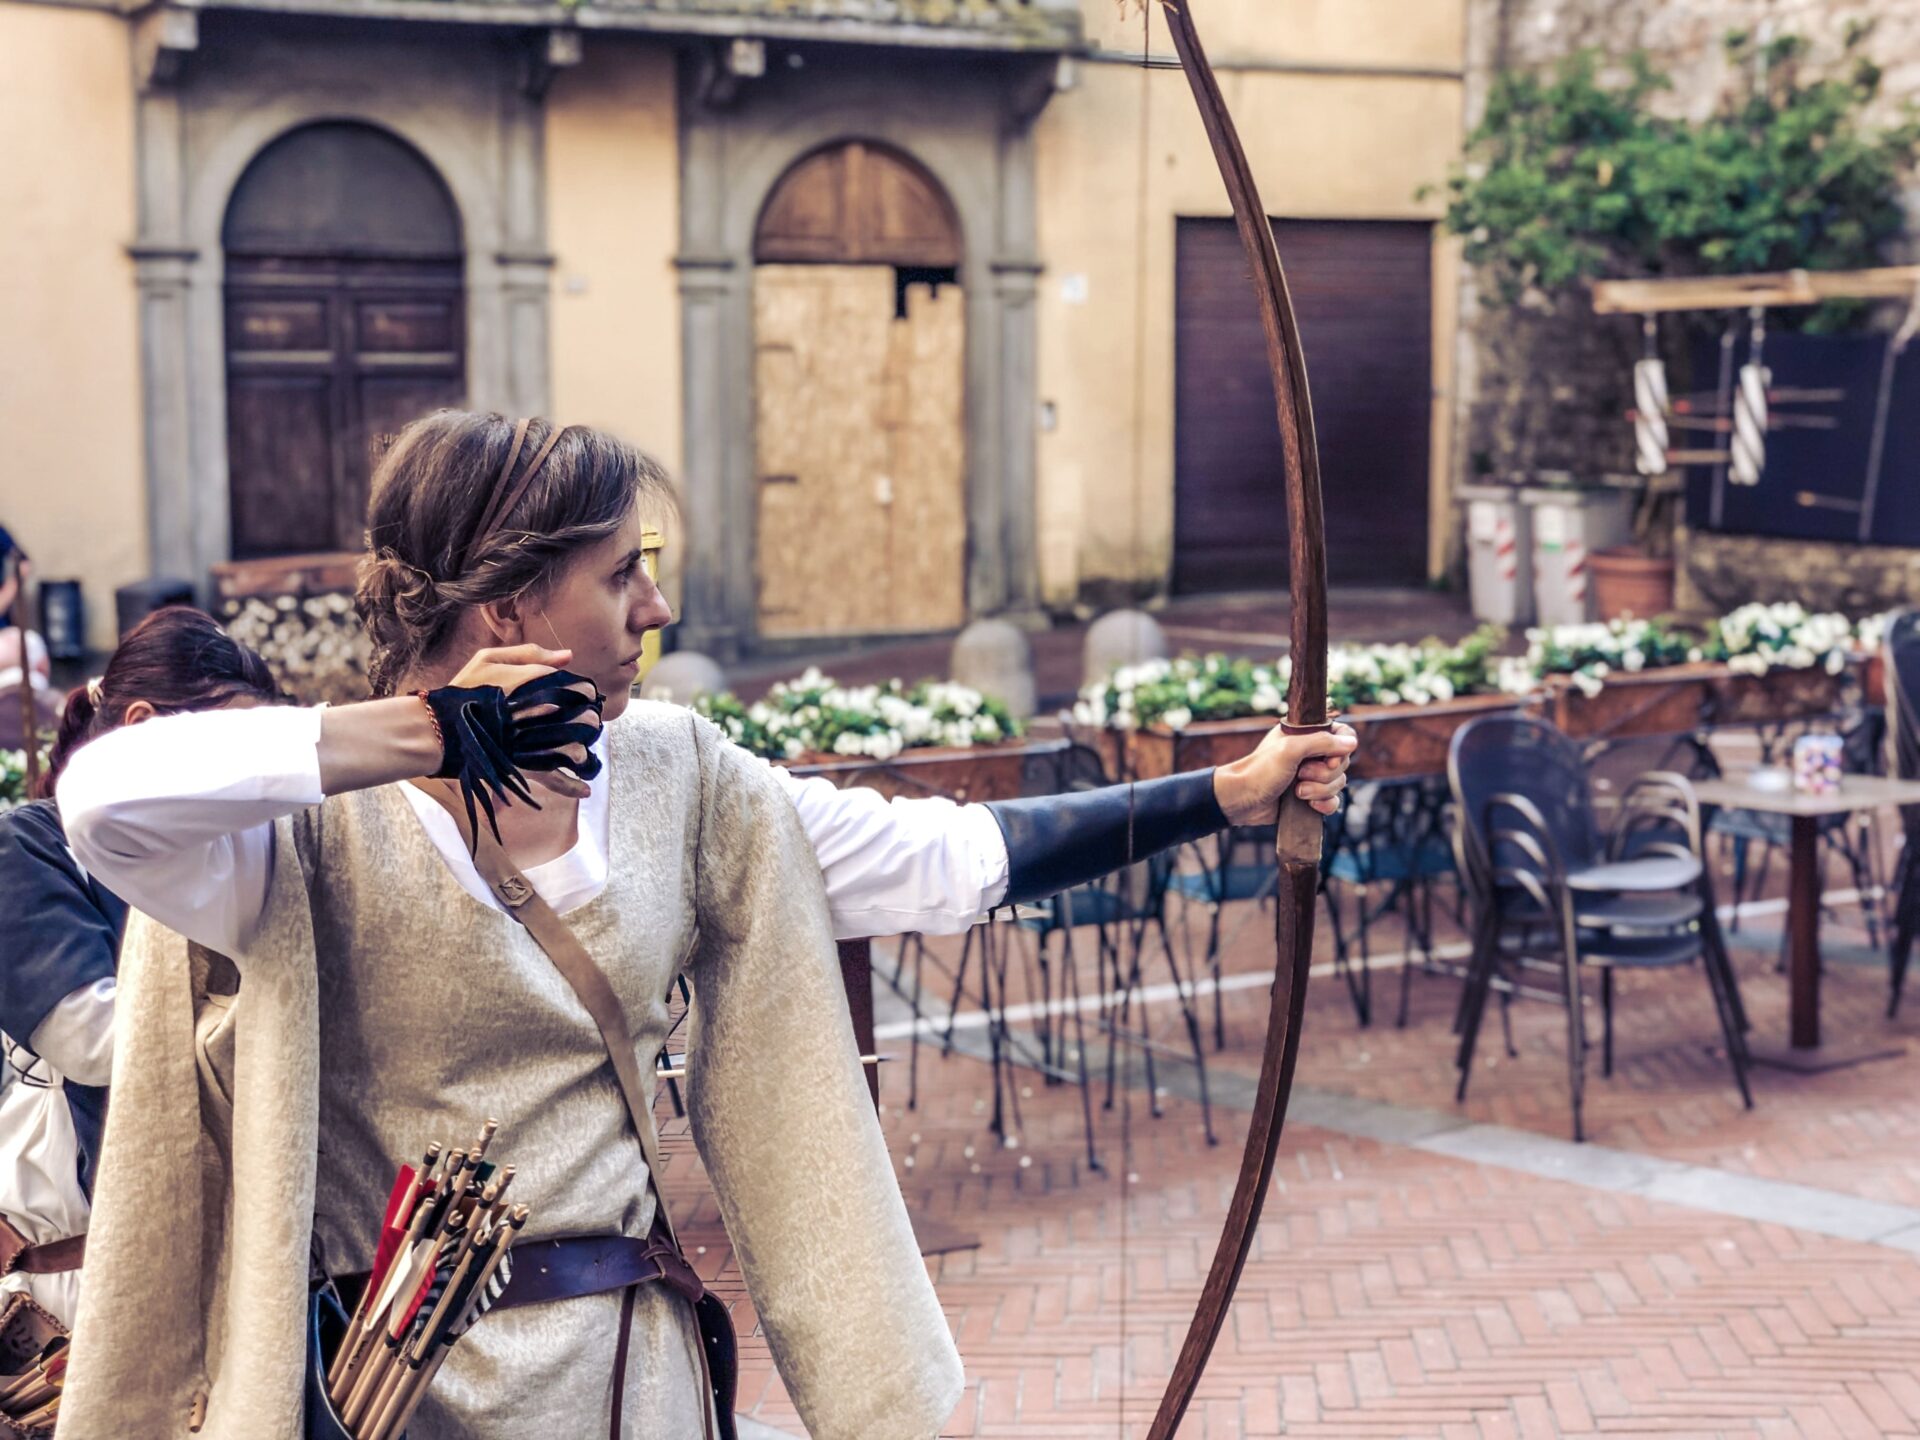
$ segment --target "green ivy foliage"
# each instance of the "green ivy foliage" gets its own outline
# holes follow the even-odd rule
[[[1859,52],[1866,28],[1852,28],[1836,61],[1816,66],[1802,38],[1788,35],[1761,46],[1738,32],[1725,41],[1735,80],[1709,116],[1697,123],[1656,113],[1656,99],[1671,83],[1642,53],[1630,56],[1623,73],[1605,73],[1599,52],[1582,49],[1545,73],[1506,71],[1493,83],[1484,117],[1466,143],[1465,161],[1446,182],[1446,228],[1465,239],[1465,256],[1491,279],[1491,298],[1510,304],[1532,288],[1553,291],[1596,278],[1841,269],[1880,264],[1882,247],[1904,228],[1899,194],[1920,145],[1920,117],[1910,105],[1890,124],[1870,126],[1863,114],[1880,92],[1882,72]],[[1829,309],[1826,329],[1844,317]]]

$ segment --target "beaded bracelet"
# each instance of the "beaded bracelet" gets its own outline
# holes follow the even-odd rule
[[[429,691],[423,687],[411,693],[420,700],[427,711],[434,734],[443,758],[446,753],[446,740],[439,717],[431,701]]]

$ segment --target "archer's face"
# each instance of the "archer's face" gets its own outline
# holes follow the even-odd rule
[[[523,620],[524,639],[537,644],[550,644],[574,652],[569,669],[592,680],[606,697],[604,720],[611,721],[625,710],[638,675],[643,643],[648,633],[667,626],[674,617],[654,578],[646,545],[653,542],[653,534],[637,509],[618,533],[582,551],[542,598],[529,601]]]

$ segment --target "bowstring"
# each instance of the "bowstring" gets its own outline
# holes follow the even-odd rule
[[[1136,221],[1136,271],[1133,418],[1135,463],[1131,500],[1131,526],[1136,575],[1140,573],[1144,545],[1142,508],[1144,484],[1147,345],[1147,310],[1149,210],[1151,171],[1151,4],[1140,0],[1141,44]],[[1131,1128],[1133,1076],[1122,1075],[1119,1243],[1119,1331],[1117,1351],[1116,1433],[1125,1440],[1129,1370],[1130,1224],[1135,1175]],[[1132,893],[1135,846],[1135,780],[1128,776],[1127,867],[1121,872],[1122,894]],[[1131,934],[1131,954],[1126,957],[1127,975],[1120,981],[1122,1014],[1127,1013],[1126,1001],[1144,942],[1144,928],[1125,922]],[[1120,1044],[1119,1024],[1109,1023],[1108,1046]]]
[[[1129,1247],[1131,1199],[1135,1178],[1131,1138],[1131,1122],[1133,1077],[1123,1073],[1121,1109],[1121,1189],[1119,1255],[1120,1282],[1117,1405],[1117,1431],[1124,1438],[1126,1431],[1126,1403],[1128,1384],[1128,1302],[1131,1278]],[[1123,894],[1132,889],[1135,846],[1135,781],[1128,779],[1127,868],[1122,871]],[[1121,1003],[1124,1008],[1138,962],[1144,931],[1129,920],[1125,922],[1132,933],[1132,954],[1127,957],[1128,974],[1121,982]],[[1119,1044],[1118,1025],[1109,1025],[1108,1045]],[[1121,905],[1120,914],[1128,915],[1127,906]]]

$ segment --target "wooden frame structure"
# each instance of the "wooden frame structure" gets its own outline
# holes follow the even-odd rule
[[[1920,264],[1845,271],[1812,272],[1801,270],[1733,276],[1680,277],[1671,279],[1599,281],[1593,285],[1593,307],[1596,314],[1650,314],[1708,310],[1734,310],[1814,305],[1830,300],[1913,299],[1920,295]]]

